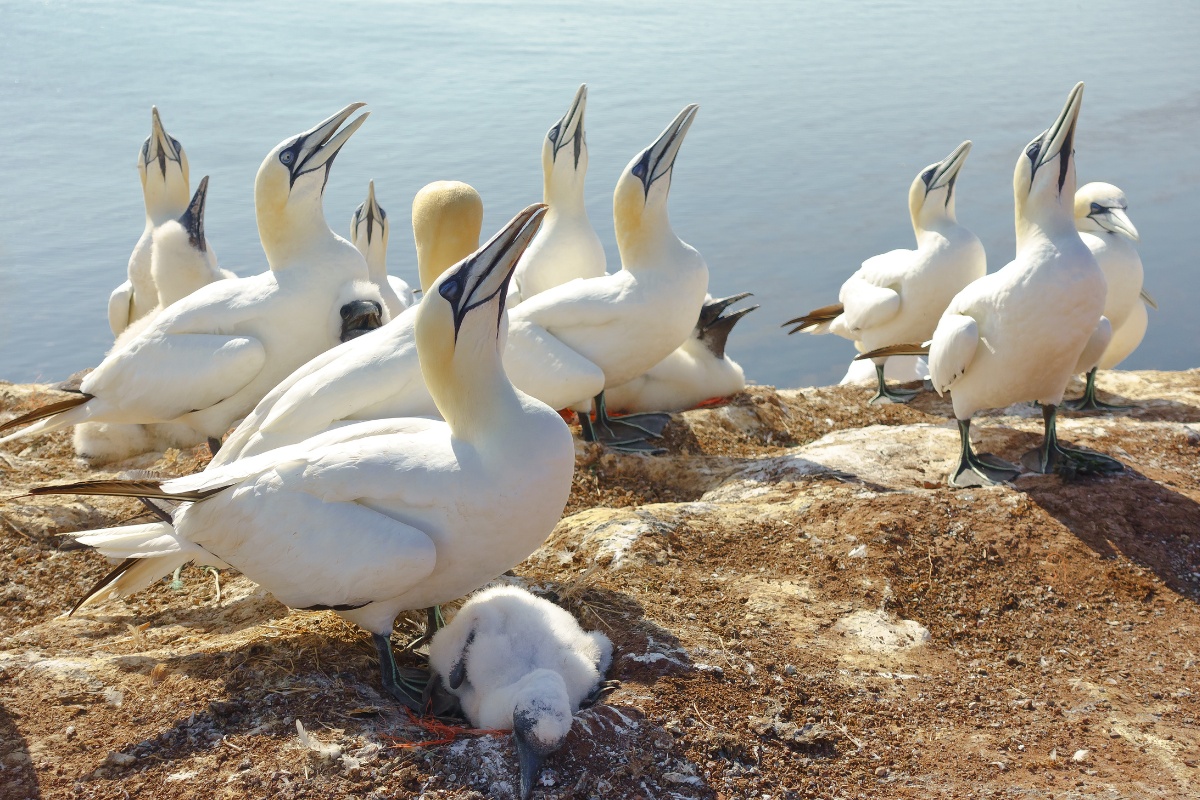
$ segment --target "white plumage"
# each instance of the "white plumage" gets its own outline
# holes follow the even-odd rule
[[[351,225],[351,240],[364,257],[368,267],[371,281],[378,287],[390,316],[394,319],[404,310],[415,303],[415,295],[408,283],[400,278],[388,274],[386,260],[390,226],[385,211],[376,200],[373,179],[369,184],[368,195],[364,203],[360,204],[352,216]]]

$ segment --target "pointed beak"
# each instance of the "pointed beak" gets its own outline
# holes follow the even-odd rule
[[[1043,135],[1038,159],[1034,166],[1034,173],[1040,167],[1057,159],[1059,164],[1059,185],[1061,189],[1066,176],[1073,149],[1075,131],[1082,100],[1084,84],[1079,81],[1072,90],[1063,109],[1053,125]]]
[[[715,299],[706,304],[702,307],[697,326],[702,329],[706,328],[715,322],[728,307],[733,304],[752,295],[750,292],[744,292],[728,297]]]
[[[180,162],[178,143],[168,135],[163,126],[156,106],[152,106],[152,130],[143,147],[143,161],[148,168],[152,163],[157,162],[162,176],[166,177],[166,164],[167,160]]]
[[[462,321],[469,312],[499,297],[497,323],[504,308],[504,301],[508,284],[518,262],[540,227],[547,208],[545,204],[532,204],[515,216],[509,223],[478,250],[458,265],[447,270],[435,285],[435,290],[453,306],[456,338]]]
[[[670,173],[684,138],[698,112],[699,104],[691,104],[684,108],[671,124],[667,127],[653,144],[643,152],[630,168],[633,175],[641,180],[645,193],[648,194],[651,186],[657,180]]]
[[[343,123],[357,110],[363,107],[366,103],[353,103],[296,138],[299,148],[292,170],[292,182],[301,175],[324,167],[328,168],[342,147],[366,119],[370,112],[363,113],[339,131]]]
[[[584,134],[584,116],[586,107],[587,91],[587,84],[582,84],[577,91],[566,115],[551,129],[547,135],[552,145],[552,160],[557,161],[557,157],[560,151],[569,148],[574,161],[574,167],[578,168],[580,157],[585,143]]]
[[[1155,310],[1158,310],[1158,304],[1144,287],[1140,292],[1141,299],[1148,305]]]
[[[1134,241],[1139,241],[1139,233],[1124,209],[1117,207],[1111,207],[1089,215],[1095,222],[1108,231],[1124,235]]]
[[[728,336],[738,321],[747,314],[757,309],[760,305],[753,305],[719,317],[701,330],[700,339],[718,360],[724,359]]]
[[[373,179],[369,183],[367,199],[356,210],[352,222],[352,236],[358,237],[360,227],[365,221],[366,225],[366,240],[368,245],[372,243],[377,228],[381,229],[387,214],[377,203],[375,193]]]
[[[928,192],[953,183],[962,167],[972,147],[972,142],[968,139],[958,146],[953,152],[940,162],[936,166],[928,184]]]
[[[514,730],[513,734],[517,749],[520,768],[520,780],[519,795],[522,800],[529,800],[545,759],[543,755],[528,742],[524,734],[518,730]]]
[[[203,176],[190,202],[188,207],[178,220],[179,224],[188,232],[190,245],[201,252],[206,252],[206,244],[203,221],[209,180],[209,176]]]

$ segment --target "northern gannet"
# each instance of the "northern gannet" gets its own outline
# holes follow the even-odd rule
[[[607,405],[614,410],[630,413],[665,411],[680,411],[694,408],[708,400],[729,397],[746,387],[744,371],[725,351],[728,336],[735,324],[745,315],[759,307],[754,305],[726,314],[725,309],[748,296],[747,292],[726,298],[706,301],[691,336],[674,351],[644,374],[624,384],[605,390]]]
[[[415,341],[415,307],[411,307],[376,332],[339,345],[301,365],[271,390],[228,438],[208,467],[213,469],[234,460],[296,442],[346,422],[394,417],[435,416],[438,409],[421,375]],[[483,213],[482,202],[476,190],[463,182],[439,181],[422,188],[413,200],[412,221],[422,291],[427,293],[443,272],[478,248]]]
[[[146,216],[144,229],[131,254],[128,264],[128,279],[114,290],[109,298],[108,315],[111,330],[116,337],[133,322],[145,316],[160,303],[151,272],[152,233],[158,225],[178,218],[188,206],[189,190],[188,161],[182,145],[164,130],[157,107],[152,107],[152,131],[139,150],[137,166],[142,187]]]
[[[953,298],[934,331],[929,351],[930,378],[939,394],[950,390],[961,438],[960,464],[949,480],[952,486],[989,485],[1017,477],[1017,467],[1001,460],[972,453],[969,432],[971,416],[979,409],[1004,407],[1023,400],[1041,402],[1046,430],[1042,446],[1023,457],[1025,466],[1045,473],[1065,462],[1079,472],[1121,471],[1121,465],[1108,457],[1059,445],[1055,425],[1057,406],[1085,348],[1107,324],[1102,319],[1105,294],[1104,275],[1075,229],[1073,209],[1076,181],[1073,146],[1083,89],[1081,82],[1074,87],[1053,126],[1029,143],[1017,161],[1014,180],[1017,257],[1003,268],[971,283]]]
[[[379,652],[384,689],[420,712],[421,688],[402,681],[389,641],[395,617],[402,611],[432,607],[467,594],[519,563],[543,542],[561,516],[571,488],[574,453],[569,429],[555,411],[515,389],[504,375],[499,349],[499,322],[512,269],[539,224],[544,208],[538,204],[523,211],[477,252],[443,274],[416,308],[421,368],[445,422],[392,420],[359,423],[299,444],[171,481],[94,481],[35,489],[34,494],[117,494],[189,501],[175,511],[173,521],[84,532],[77,538],[108,556],[126,559],[76,607],[135,592],[189,560],[216,567],[234,566],[292,608],[332,610],[370,632]]]
[[[1111,340],[1099,359],[1088,367],[1084,394],[1081,398],[1064,402],[1064,406],[1073,410],[1124,410],[1129,407],[1100,402],[1095,396],[1095,375],[1098,368],[1111,369],[1131,354],[1143,340],[1148,322],[1147,305],[1156,308],[1156,304],[1143,288],[1143,268],[1135,243],[1140,239],[1137,230],[1127,213],[1127,202],[1124,192],[1112,184],[1093,181],[1076,191],[1074,208],[1076,227],[1082,239],[1092,253],[1105,276],[1107,288],[1104,312],[1112,327]]]
[[[656,450],[644,440],[660,432],[668,417],[608,419],[603,391],[641,375],[675,350],[692,332],[707,292],[708,268],[701,254],[677,237],[669,221],[667,201],[676,156],[699,106],[688,105],[652,144],[635,157],[620,175],[614,195],[614,226],[623,269],[600,277],[572,281],[544,291],[510,309],[505,367],[516,386],[556,408],[574,407],[580,414],[585,440],[599,440],[622,450]],[[594,397],[596,420],[593,424],[586,412]]]
[[[840,287],[839,302],[786,322],[797,327],[788,332],[834,333],[852,340],[861,353],[896,344],[927,341],[948,303],[963,287],[986,274],[986,257],[980,239],[956,220],[954,191],[958,174],[971,148],[971,141],[964,141],[944,159],[921,170],[909,188],[909,211],[917,243],[917,250],[898,249],[870,258]],[[917,392],[888,389],[885,378],[885,356],[874,360],[877,390],[869,402],[906,402]]]
[[[520,765],[520,798],[529,798],[545,758],[562,746],[580,706],[600,692],[602,679],[612,661],[612,643],[600,632],[584,632],[571,613],[518,587],[498,586],[479,592],[468,599],[451,621],[433,637],[429,650],[430,670],[459,701],[466,716],[475,728],[512,730]]]
[[[587,215],[584,200],[584,188],[588,159],[584,128],[587,88],[585,83],[579,87],[568,111],[548,132],[543,142],[542,161],[544,180],[544,203],[550,208],[541,230],[519,265],[512,281],[510,307],[545,290],[577,278],[590,278],[605,275],[606,261],[604,249]]]
[[[389,225],[386,212],[376,201],[373,179],[369,184],[367,199],[354,212],[351,222],[351,240],[365,258],[372,282],[378,287],[390,316],[394,319],[405,309],[413,305],[415,298],[413,291],[406,281],[387,273],[386,260],[389,232]]]
[[[338,128],[363,104],[352,104],[313,128],[280,144],[267,155],[256,176],[255,200],[259,232],[271,270],[256,276],[213,282],[161,311],[143,331],[110,354],[82,381],[80,396],[35,411],[0,425],[0,433],[26,423],[35,423],[0,442],[35,432],[47,432],[85,421],[133,423],[174,422],[191,427],[199,440],[221,437],[233,422],[246,414],[263,395],[298,365],[349,336],[379,324],[383,301],[368,279],[364,257],[348,242],[332,233],[323,216],[322,194],[334,157],[368,115],[362,114],[339,132]]]

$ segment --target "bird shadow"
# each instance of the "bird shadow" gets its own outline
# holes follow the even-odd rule
[[[0,781],[3,785],[0,796],[18,798],[41,799],[42,793],[27,743],[15,721],[21,717],[0,704],[0,761],[3,765],[0,769]]]

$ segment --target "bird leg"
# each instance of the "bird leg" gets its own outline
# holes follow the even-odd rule
[[[641,452],[653,455],[664,453],[665,449],[649,444],[647,439],[660,437],[663,429],[669,420],[670,414],[637,414],[615,419],[608,416],[603,390],[594,399],[596,414],[594,422],[586,412],[579,415],[584,441],[598,442],[612,449],[624,452]]]
[[[1134,406],[1126,405],[1111,404],[1098,400],[1096,396],[1095,379],[1097,368],[1094,368],[1087,373],[1084,393],[1079,399],[1065,401],[1062,405],[1066,408],[1073,411],[1100,411],[1113,412],[1130,410]]]
[[[434,635],[444,627],[446,623],[439,606],[435,605],[426,609],[426,625],[423,634],[410,642],[404,648],[404,652],[410,652],[430,643]]]
[[[885,358],[874,363],[877,376],[877,392],[869,401],[870,405],[889,403],[896,403],[901,404],[906,403],[918,394],[921,390],[893,389],[888,389],[884,375]]]
[[[604,696],[613,692],[622,685],[620,680],[611,680],[601,681],[579,704],[580,709],[584,709],[592,707],[600,702]]]
[[[423,700],[426,687],[429,681],[429,675],[421,670],[400,669],[396,663],[392,650],[390,637],[372,632],[372,639],[377,649],[379,657],[383,688],[388,694],[418,715],[422,714],[424,709]]]
[[[987,453],[976,455],[971,448],[969,431],[970,420],[957,420],[961,439],[960,462],[957,469],[949,478],[949,485],[961,488],[983,486],[990,486],[1015,479],[1019,474],[1019,469],[1014,465]]]
[[[1075,448],[1066,447],[1059,444],[1056,429],[1057,405],[1043,405],[1044,431],[1043,443],[1037,448],[1026,453],[1022,458],[1022,464],[1032,471],[1044,474],[1055,472],[1068,476],[1118,473],[1124,471],[1124,466],[1118,461],[1102,454]]]
[[[209,436],[207,439],[207,443],[211,456],[215,457],[218,453],[221,447],[222,443],[220,439],[216,437]]]

